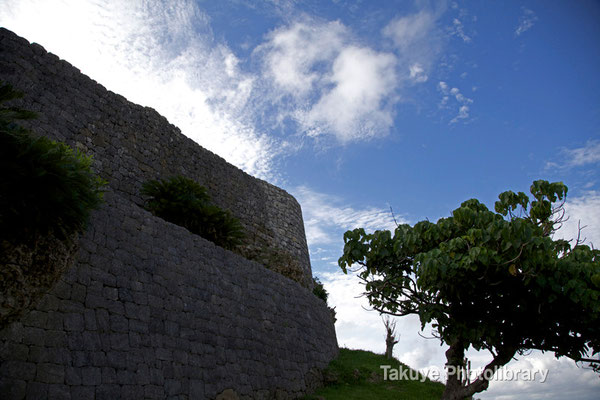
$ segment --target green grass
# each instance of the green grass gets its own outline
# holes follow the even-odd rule
[[[409,368],[396,360],[388,360],[384,356],[361,350],[340,349],[340,355],[324,370],[325,386],[309,396],[305,396],[303,400],[315,400],[319,399],[334,400],[350,400],[354,399],[367,400],[439,400],[444,390],[444,385],[438,382],[433,382],[428,379],[421,383],[421,374],[418,380],[383,380],[384,373],[380,365],[390,365],[394,368]]]

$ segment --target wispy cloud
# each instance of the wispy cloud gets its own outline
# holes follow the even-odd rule
[[[273,165],[279,146],[273,139],[257,131],[247,113],[246,106],[254,85],[255,78],[239,69],[237,57],[224,43],[220,43],[212,34],[209,17],[191,0],[172,2],[134,0],[125,2],[113,0],[100,0],[92,2],[77,0],[66,0],[53,2],[41,1],[8,0],[0,10],[0,24],[32,41],[36,41],[76,66],[111,90],[124,95],[131,101],[154,108],[180,128],[183,133],[251,174],[265,178],[274,178]]]
[[[462,42],[469,43],[472,41],[471,37],[466,34],[465,31],[463,23],[457,18],[454,18],[452,28],[450,29],[450,33],[458,37],[464,41]]]
[[[515,37],[519,36],[527,31],[532,28],[538,19],[537,15],[531,10],[524,7],[522,9],[522,14],[519,19],[519,23],[514,32]]]
[[[546,168],[559,168],[564,169],[576,167],[580,167],[592,164],[596,164],[600,162],[600,140],[588,140],[584,146],[570,149],[568,148],[562,148],[559,155],[560,161],[546,162]]]
[[[587,164],[594,164],[600,162],[600,140],[589,140],[584,147],[572,149],[565,149],[564,153],[567,159],[566,164],[573,167],[586,165]]]
[[[383,30],[383,34],[393,40],[395,45],[404,52],[408,52],[414,47],[430,41],[430,35],[435,29],[436,15],[431,12],[423,10],[418,13],[406,16],[400,16],[391,21]]]
[[[342,244],[342,238],[345,231],[361,227],[369,231],[388,229],[393,230],[396,226],[391,213],[389,209],[375,207],[357,208],[348,205],[338,197],[317,192],[305,186],[301,186],[292,190],[292,192],[302,206],[307,238],[309,246],[337,243]],[[397,223],[404,223],[405,221],[402,217],[396,216]],[[341,245],[338,249],[341,253]]]
[[[454,124],[462,120],[468,119],[470,110],[470,106],[473,102],[473,100],[463,95],[458,88],[455,87],[451,88],[445,81],[440,81],[438,84],[438,89],[442,95],[442,99],[440,103],[440,108],[448,108],[450,107],[449,103],[453,98],[455,103],[458,107],[458,112],[449,123]]]
[[[425,72],[424,68],[423,67],[420,63],[416,63],[412,65],[411,65],[409,69],[410,71],[410,78],[416,82],[419,83],[425,82],[428,80],[428,76]]]
[[[425,9],[415,14],[398,16],[388,23],[382,30],[382,35],[393,43],[401,68],[401,77],[413,83],[422,83],[427,81],[430,72],[442,48],[441,32],[437,26],[437,19],[441,16],[441,11],[434,11]]]

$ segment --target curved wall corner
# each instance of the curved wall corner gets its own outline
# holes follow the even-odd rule
[[[11,84],[26,95],[18,105],[39,114],[37,119],[22,122],[36,133],[64,142],[94,157],[94,166],[109,183],[112,189],[137,204],[141,205],[140,188],[144,181],[182,175],[192,178],[207,187],[213,201],[220,207],[230,210],[242,222],[247,234],[247,246],[267,254],[280,253],[292,259],[300,277],[297,281],[312,289],[312,275],[301,210],[297,201],[285,191],[257,178],[252,177],[182,134],[180,130],[153,109],[129,102],[124,97],[107,90],[67,62],[5,29],[0,27],[0,79]],[[266,259],[265,255],[258,254],[256,259]]]
[[[65,142],[94,156],[94,167],[110,183],[105,205],[94,213],[87,232],[82,236],[74,265],[25,317],[0,332],[0,394],[7,399],[36,398],[68,399],[105,398],[162,398],[215,399],[219,394],[235,392],[241,399],[297,398],[314,386],[319,370],[337,355],[338,349],[333,321],[326,305],[303,286],[252,261],[228,251],[148,213],[140,205],[139,189],[142,181],[182,174],[207,186],[218,206],[231,210],[241,220],[256,245],[295,260],[304,286],[310,287],[312,279],[301,210],[295,199],[283,190],[248,175],[193,142],[154,110],[138,106],[107,90],[64,61],[0,27],[0,78],[26,94],[19,105],[40,115],[28,125],[37,133]]]

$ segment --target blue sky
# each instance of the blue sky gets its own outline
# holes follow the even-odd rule
[[[399,223],[445,217],[464,200],[475,197],[492,206],[497,195],[507,189],[526,191],[533,179],[562,180],[569,186],[567,211],[572,218],[557,235],[571,239],[576,233],[576,221],[582,220],[588,241],[600,244],[600,3],[593,1],[316,1],[218,1],[4,0],[0,13],[0,24],[69,61],[101,84],[137,103],[155,108],[194,140],[251,174],[281,186],[296,197],[302,205],[313,270],[325,284],[338,311],[337,334],[341,345],[378,351],[384,350],[384,330],[378,314],[362,310],[361,289],[355,277],[342,275],[335,263],[341,252],[343,231],[361,226],[371,230],[394,227],[390,207]],[[600,378],[566,360],[554,360],[552,355],[535,353],[510,364],[514,368],[551,368],[547,382],[494,382],[482,399],[531,399],[597,398]],[[406,317],[398,322],[402,337],[394,355],[418,369],[441,368],[444,362],[442,346],[418,336],[418,321]],[[487,362],[487,354],[470,353],[474,364]]]

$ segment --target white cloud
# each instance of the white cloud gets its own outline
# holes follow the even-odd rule
[[[308,95],[323,78],[324,71],[317,69],[319,63],[330,63],[339,54],[339,50],[344,44],[348,31],[346,27],[338,21],[321,23],[317,23],[307,19],[307,20],[274,30],[267,37],[267,42],[259,47],[256,51],[263,54],[266,72],[278,87],[290,95],[302,98]]]
[[[519,36],[527,31],[533,27],[535,23],[538,19],[537,15],[531,10],[523,7],[522,10],[522,14],[519,19],[519,23],[514,32],[515,36]]]
[[[262,59],[265,79],[264,86],[268,93],[269,105],[277,107],[278,119],[289,117],[297,123],[300,130],[310,136],[331,135],[343,143],[387,134],[393,122],[393,106],[396,101],[394,94],[397,87],[397,80],[395,68],[395,57],[391,54],[376,51],[368,47],[354,45],[350,30],[339,22],[324,22],[304,17],[302,21],[276,29],[267,36],[267,41],[255,50],[255,55]]]
[[[453,25],[450,31],[452,35],[458,36],[460,38],[466,43],[468,43],[472,41],[471,37],[468,36],[464,31],[464,27],[462,23],[458,18],[454,18],[453,21]]]
[[[425,9],[415,14],[400,16],[396,17],[382,29],[382,35],[393,43],[400,65],[405,67],[408,73],[401,74],[400,79],[407,79],[413,83],[422,83],[427,81],[431,70],[442,48],[442,35],[437,26],[437,20],[441,14],[441,10],[435,11]]]
[[[585,146],[579,148],[571,149],[564,149],[563,152],[567,159],[565,164],[569,167],[575,167],[582,166],[588,164],[592,164],[600,162],[600,140],[589,140]]]
[[[469,116],[469,106],[463,105],[459,107],[459,111],[457,115],[450,121],[450,125],[458,122],[463,119],[467,119]]]
[[[339,345],[344,347],[370,350],[380,354],[385,352],[385,331],[383,322],[379,313],[371,310],[367,298],[361,295],[365,289],[357,275],[350,273],[346,275],[340,271],[333,273],[323,273],[320,278],[329,294],[328,302],[330,306],[335,307],[337,320],[336,329]],[[415,315],[401,318],[395,318],[397,323],[396,330],[399,335],[399,342],[394,349],[394,355],[413,368],[422,369],[436,365],[443,365],[443,349],[439,347],[439,341],[422,339],[418,334],[420,330],[420,321]]]
[[[545,169],[552,169],[557,168],[562,170],[573,168],[586,166],[596,164],[600,162],[600,140],[592,140],[587,141],[585,145],[581,147],[569,149],[564,147],[560,149],[559,154],[556,161],[552,161],[546,162]]]
[[[590,370],[580,368],[571,360],[566,358],[556,359],[553,354],[534,351],[531,355],[520,357],[506,366],[511,371],[536,370],[548,370],[547,380],[543,384],[539,378],[535,381],[528,382],[524,381],[493,380],[488,390],[476,396],[484,400],[517,400],[525,398],[530,399],[561,400],[567,398],[582,400],[597,400],[597,392],[600,388],[600,381],[597,374]]]
[[[405,52],[411,50],[416,45],[420,45],[424,42],[429,41],[431,33],[435,28],[436,16],[432,13],[424,10],[419,13],[407,16],[398,17],[388,24],[382,31],[384,35],[392,39],[395,45]]]
[[[565,210],[568,220],[564,222],[562,228],[555,233],[555,239],[561,238],[574,241],[570,242],[574,245],[579,233],[579,227],[584,227],[581,232],[581,240],[587,239],[585,244],[589,245],[593,244],[595,249],[600,247],[600,192],[594,191],[589,191],[579,197],[571,198],[567,198],[565,205]]]
[[[410,78],[419,83],[425,82],[428,80],[428,76],[425,72],[421,64],[417,63],[414,64],[409,67],[410,71]]]
[[[184,134],[253,175],[265,178],[273,178],[272,165],[277,154],[277,146],[271,138],[257,132],[244,111],[253,88],[255,78],[240,71],[237,58],[226,45],[217,43],[212,35],[208,17],[190,0],[174,2],[100,0],[96,1],[66,0],[51,2],[39,0],[9,0],[0,10],[0,23],[31,41],[35,41],[75,65],[88,75],[110,89],[137,103],[154,108],[182,130]]]
[[[331,195],[316,192],[305,186],[301,186],[291,191],[302,207],[307,239],[310,247],[322,244],[340,243],[340,255],[341,252],[343,233],[349,230],[362,227],[367,231],[371,231],[387,229],[392,231],[396,227],[393,217],[388,209],[373,207],[358,209],[343,203],[341,199]],[[402,223],[406,221],[400,217],[396,216],[397,223]]]
[[[473,102],[473,100],[463,95],[457,87],[450,88],[449,85],[445,82],[441,80],[438,84],[438,89],[442,94],[442,99],[440,103],[440,108],[449,108],[448,103],[451,96],[455,99],[458,106],[458,113],[454,117],[449,123],[454,124],[462,120],[468,119],[470,110],[470,106]]]
[[[304,128],[311,135],[318,135],[333,132],[340,141],[345,142],[379,136],[387,133],[393,122],[393,110],[386,106],[386,99],[393,94],[396,84],[395,69],[395,58],[389,54],[375,52],[369,48],[349,46],[341,51],[334,61],[329,81],[333,85],[332,89],[323,94],[319,100],[306,114],[302,121]]]

